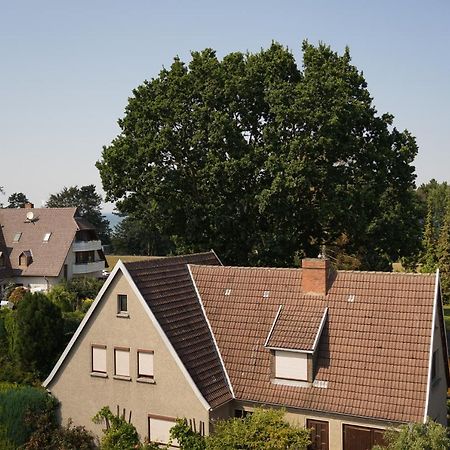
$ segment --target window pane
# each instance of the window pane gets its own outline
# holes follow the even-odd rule
[[[118,294],[118,312],[126,312],[128,311],[127,306],[127,295]]]
[[[101,372],[106,373],[106,348],[92,347],[92,371],[95,372]]]
[[[115,374],[121,376],[130,376],[129,365],[129,350],[122,350],[116,349],[115,352]]]
[[[141,376],[148,377],[152,377],[154,376],[153,371],[153,353],[142,352],[138,352],[138,375]]]

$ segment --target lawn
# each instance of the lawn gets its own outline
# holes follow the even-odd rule
[[[158,256],[149,256],[129,255],[106,255],[106,259],[109,266],[106,270],[110,271],[112,270],[119,259],[123,262],[130,262],[147,260],[152,259],[161,258]]]
[[[449,334],[450,332],[450,305],[444,305],[444,317],[446,328],[447,334]]]

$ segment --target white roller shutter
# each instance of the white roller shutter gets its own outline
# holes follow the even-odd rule
[[[307,366],[307,354],[303,353],[286,351],[275,351],[275,374],[276,378],[306,381],[308,373]]]
[[[160,443],[167,444],[170,439],[170,429],[175,425],[175,421],[158,418],[149,417],[149,425],[150,441]],[[174,440],[171,442],[171,446],[175,446],[178,447],[179,445],[178,441]]]
[[[129,358],[129,354],[130,354],[129,350],[115,349],[115,375],[122,376],[130,376]]]
[[[153,356],[154,358],[153,352],[149,352],[139,351],[138,354],[138,376],[145,377],[152,377],[154,376],[153,361]]]
[[[106,348],[104,347],[92,347],[92,371],[95,372],[99,372],[106,373]]]

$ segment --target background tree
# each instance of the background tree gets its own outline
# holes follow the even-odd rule
[[[47,296],[41,293],[27,293],[24,297],[18,304],[15,314],[16,328],[15,351],[15,357],[20,368],[25,371],[34,372],[41,378],[47,375],[55,363],[62,349],[63,342],[64,324],[60,309],[47,298]]]
[[[422,246],[422,251],[420,259],[420,271],[428,273],[435,272],[438,267],[440,269],[441,283],[443,299],[446,304],[450,299],[450,187],[446,182],[440,183],[433,179],[429,183],[421,185],[416,191],[421,202],[421,213],[424,219]]]
[[[120,255],[125,255],[129,254],[136,255],[165,255],[175,250],[174,245],[150,222],[146,222],[144,218],[136,219],[130,216],[126,216],[115,228],[111,235],[111,243],[115,254]]]
[[[12,193],[8,198],[8,208],[20,208],[24,207],[25,204],[29,202],[28,198],[27,197],[24,193],[20,192],[16,193]]]
[[[291,265],[300,255],[316,256],[323,245],[334,245],[344,242],[341,252],[359,259],[361,269],[386,269],[393,260],[416,253],[420,237],[420,226],[414,190],[414,169],[412,162],[417,152],[415,140],[407,131],[401,132],[392,127],[394,117],[388,114],[377,115],[363,75],[352,65],[348,48],[341,56],[323,44],[316,47],[306,42],[303,46],[303,68],[299,69],[291,52],[277,43],[256,54],[231,53],[219,61],[212,49],[194,53],[188,66],[176,57],[170,69],[163,69],[157,78],[145,82],[134,90],[119,125],[122,132],[103,151],[101,160],[97,164],[108,200],[117,201],[118,211],[152,226],[180,252],[215,249],[228,264]]]
[[[78,207],[78,212],[80,216],[88,220],[96,229],[104,245],[110,243],[110,236],[109,221],[102,215],[101,210],[102,197],[96,191],[96,187],[93,184],[79,187],[78,186],[64,187],[60,192],[50,195],[45,207]]]

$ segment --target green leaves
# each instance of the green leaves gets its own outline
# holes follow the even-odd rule
[[[389,113],[378,117],[362,73],[351,64],[348,48],[341,56],[323,44],[316,46],[303,42],[303,67],[300,71],[291,52],[277,43],[255,54],[232,53],[219,60],[212,49],[192,53],[192,59],[188,65],[175,58],[172,66],[134,90],[123,117],[119,122],[122,132],[102,153],[102,159],[97,164],[108,199],[116,202],[121,213],[149,225],[161,235],[160,241],[170,241],[176,252],[199,251],[214,248],[227,264],[292,265],[296,255],[316,256],[322,244],[335,245],[346,235],[345,246],[338,251],[358,257],[362,268],[386,268],[392,261],[416,252],[420,231],[413,190],[415,174],[411,164],[417,151],[414,139],[409,133],[391,129],[392,117]]]
[[[310,433],[308,429],[292,426],[284,420],[284,410],[278,410],[257,408],[252,414],[243,419],[231,419],[224,421],[218,421],[215,425],[215,430],[213,434],[207,438],[207,444],[206,448],[209,450],[219,450],[250,449],[255,450],[259,449],[263,450],[267,449],[276,450],[299,450],[306,449],[310,441],[309,437]]]

